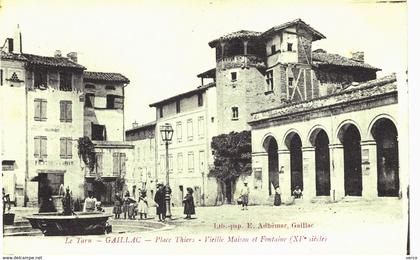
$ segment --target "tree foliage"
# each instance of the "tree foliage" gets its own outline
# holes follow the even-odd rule
[[[223,182],[234,181],[241,175],[250,175],[252,171],[251,160],[251,135],[250,131],[244,131],[242,132],[232,132],[228,134],[222,134],[212,138],[211,147],[214,152],[214,165],[210,170],[209,175],[214,177]]]
[[[78,154],[79,158],[81,158],[90,171],[91,172],[95,171],[96,161],[96,156],[94,144],[92,142],[89,137],[85,136],[86,137],[80,137],[78,140]]]

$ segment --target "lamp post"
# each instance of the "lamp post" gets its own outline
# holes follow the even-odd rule
[[[166,153],[166,184],[165,191],[166,213],[166,217],[171,217],[171,213],[170,192],[171,194],[169,179],[169,160],[168,149],[169,143],[172,139],[173,134],[173,130],[172,126],[168,123],[164,123],[166,124],[160,126],[160,130],[162,141],[166,142],[165,143]]]

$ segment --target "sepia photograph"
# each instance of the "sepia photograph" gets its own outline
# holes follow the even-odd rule
[[[144,0],[106,1],[0,0],[0,135],[3,208],[2,237],[2,259],[38,259],[69,256],[110,257],[117,255],[183,254],[192,255],[242,254],[307,255],[394,255],[418,258],[412,254],[410,211],[410,137],[408,74],[408,29],[406,1],[265,0],[155,1]]]

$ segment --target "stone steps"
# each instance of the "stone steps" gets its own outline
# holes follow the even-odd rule
[[[14,225],[4,225],[3,234],[3,236],[35,236],[42,235],[42,232],[38,229],[34,229],[29,222],[30,221],[24,220],[19,220],[14,222]]]

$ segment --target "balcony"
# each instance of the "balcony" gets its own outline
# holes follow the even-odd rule
[[[266,67],[265,63],[263,58],[253,55],[236,55],[234,56],[224,57],[217,60],[217,68],[220,69],[242,68],[254,67],[260,69],[265,69]]]

